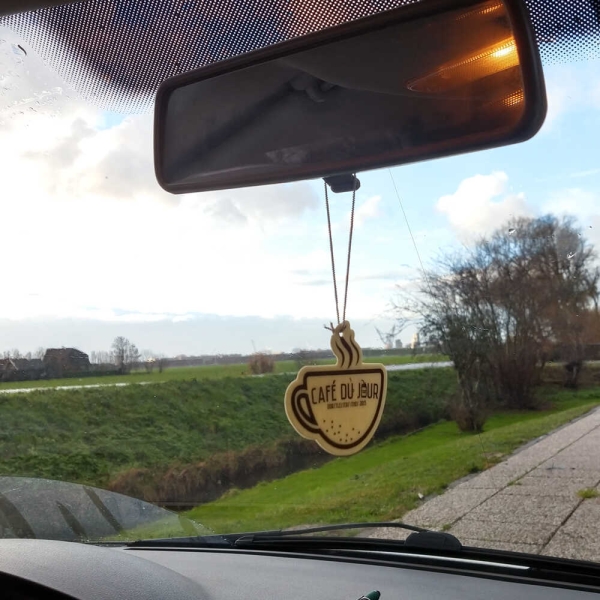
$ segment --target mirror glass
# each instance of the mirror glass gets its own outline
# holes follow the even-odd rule
[[[545,104],[540,97],[540,81],[531,82],[536,57],[524,28],[516,29],[516,17],[502,0],[487,0],[456,8],[456,2],[447,2],[447,8],[427,15],[422,14],[430,2],[425,1],[304,38],[305,42],[296,40],[167,80],[157,96],[155,155],[157,177],[164,188],[174,192],[200,191],[298,180],[398,164],[519,141],[531,136],[541,126]]]

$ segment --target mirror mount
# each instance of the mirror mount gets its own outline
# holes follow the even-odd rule
[[[360,181],[355,174],[347,174],[335,175],[323,178],[324,181],[329,187],[333,193],[342,193],[356,191],[360,188]]]

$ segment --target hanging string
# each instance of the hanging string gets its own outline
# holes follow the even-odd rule
[[[353,182],[352,199],[350,217],[350,226],[346,268],[346,273],[343,308],[342,315],[342,322],[346,322],[346,313],[348,292],[350,265],[352,245],[355,209],[356,189],[357,178],[353,174]],[[332,272],[336,311],[337,324],[340,325],[340,315],[336,273],[335,268],[335,262],[333,246],[331,222],[327,183],[324,182],[325,198],[330,249]]]
[[[343,312],[343,317],[342,321],[346,321],[346,311],[348,291],[349,280],[350,264],[352,244],[354,221],[356,189],[356,184],[357,180],[355,174],[353,177],[353,182],[352,201],[350,217],[350,226],[348,247],[346,276]]]
[[[325,197],[328,229],[331,261],[335,302],[337,322],[338,326],[340,324],[339,311],[339,303],[338,298],[336,274],[335,269],[335,262],[333,244],[329,202],[328,195],[328,187],[326,182],[324,182]]]

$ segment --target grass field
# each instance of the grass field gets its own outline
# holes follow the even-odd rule
[[[284,391],[294,375],[276,375],[267,377],[247,377],[164,382],[159,385],[137,385],[67,390],[49,390],[0,395],[0,474],[44,477],[91,484],[105,487],[112,478],[126,470],[141,467],[157,471],[178,464],[196,463],[218,452],[238,451],[253,445],[263,445],[293,434],[283,409]],[[380,430],[414,427],[440,419],[443,414],[445,400],[457,386],[452,369],[424,369],[416,371],[390,373],[388,399]]]
[[[159,384],[65,390],[53,389],[0,395],[0,474],[42,477],[108,487],[117,478],[142,470],[154,486],[168,471],[191,472],[221,454],[234,463],[240,452],[255,448],[270,448],[277,442],[294,437],[283,410],[283,394],[294,374],[282,374],[264,377],[223,377],[221,373],[197,377],[197,369],[175,369],[159,374],[174,377]],[[549,409],[545,411],[500,413],[489,419],[481,436],[461,434],[453,423],[440,422],[446,415],[446,400],[457,390],[454,369],[426,369],[390,373],[386,409],[378,432],[379,440],[357,456],[334,461],[244,490],[229,489],[221,499],[194,508],[189,515],[216,531],[285,527],[295,524],[397,518],[416,504],[419,493],[426,495],[438,492],[455,479],[484,468],[523,443],[566,422],[600,402],[600,387],[592,387],[575,392],[560,390],[560,372],[556,383],[539,390]],[[414,435],[398,437],[398,433],[412,430],[437,422]],[[190,479],[175,480],[173,485],[189,485]],[[597,385],[593,371],[589,372],[590,385]],[[204,367],[206,373],[224,368]]]
[[[552,409],[542,412],[504,412],[489,419],[481,436],[460,433],[455,424],[450,422],[439,423],[409,436],[391,438],[353,457],[335,460],[315,469],[305,470],[276,481],[260,484],[250,490],[232,491],[220,500],[200,506],[186,513],[188,517],[218,533],[279,528],[303,524],[316,524],[358,521],[375,521],[399,518],[419,503],[419,493],[425,495],[439,493],[452,482],[470,473],[482,470],[525,443],[583,414],[600,403],[600,389],[577,393],[562,392],[554,396]]]
[[[249,375],[248,365],[244,364],[235,364],[233,365],[211,365],[192,367],[181,367],[169,368],[160,373],[157,370],[151,373],[143,371],[136,372],[126,375],[69,378],[35,381],[5,382],[0,383],[0,391],[4,389],[21,389],[89,385],[111,385],[125,383],[160,383],[170,381],[216,379],[231,377],[240,377]],[[388,365],[433,362],[441,362],[448,359],[442,355],[419,355],[415,356],[386,356],[366,358],[365,362],[376,362]],[[275,374],[290,373],[297,371],[299,367],[294,360],[275,362]],[[315,360],[316,364],[332,364],[334,359]]]

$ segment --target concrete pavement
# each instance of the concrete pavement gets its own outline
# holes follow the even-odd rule
[[[449,532],[457,536],[464,545],[476,546],[596,561],[600,561],[600,408],[526,446],[503,462],[475,476],[459,481],[443,494],[425,502],[402,519],[406,523]],[[372,537],[405,538],[409,531],[376,529],[371,533]],[[583,490],[588,490],[585,495],[597,497],[582,498]]]

